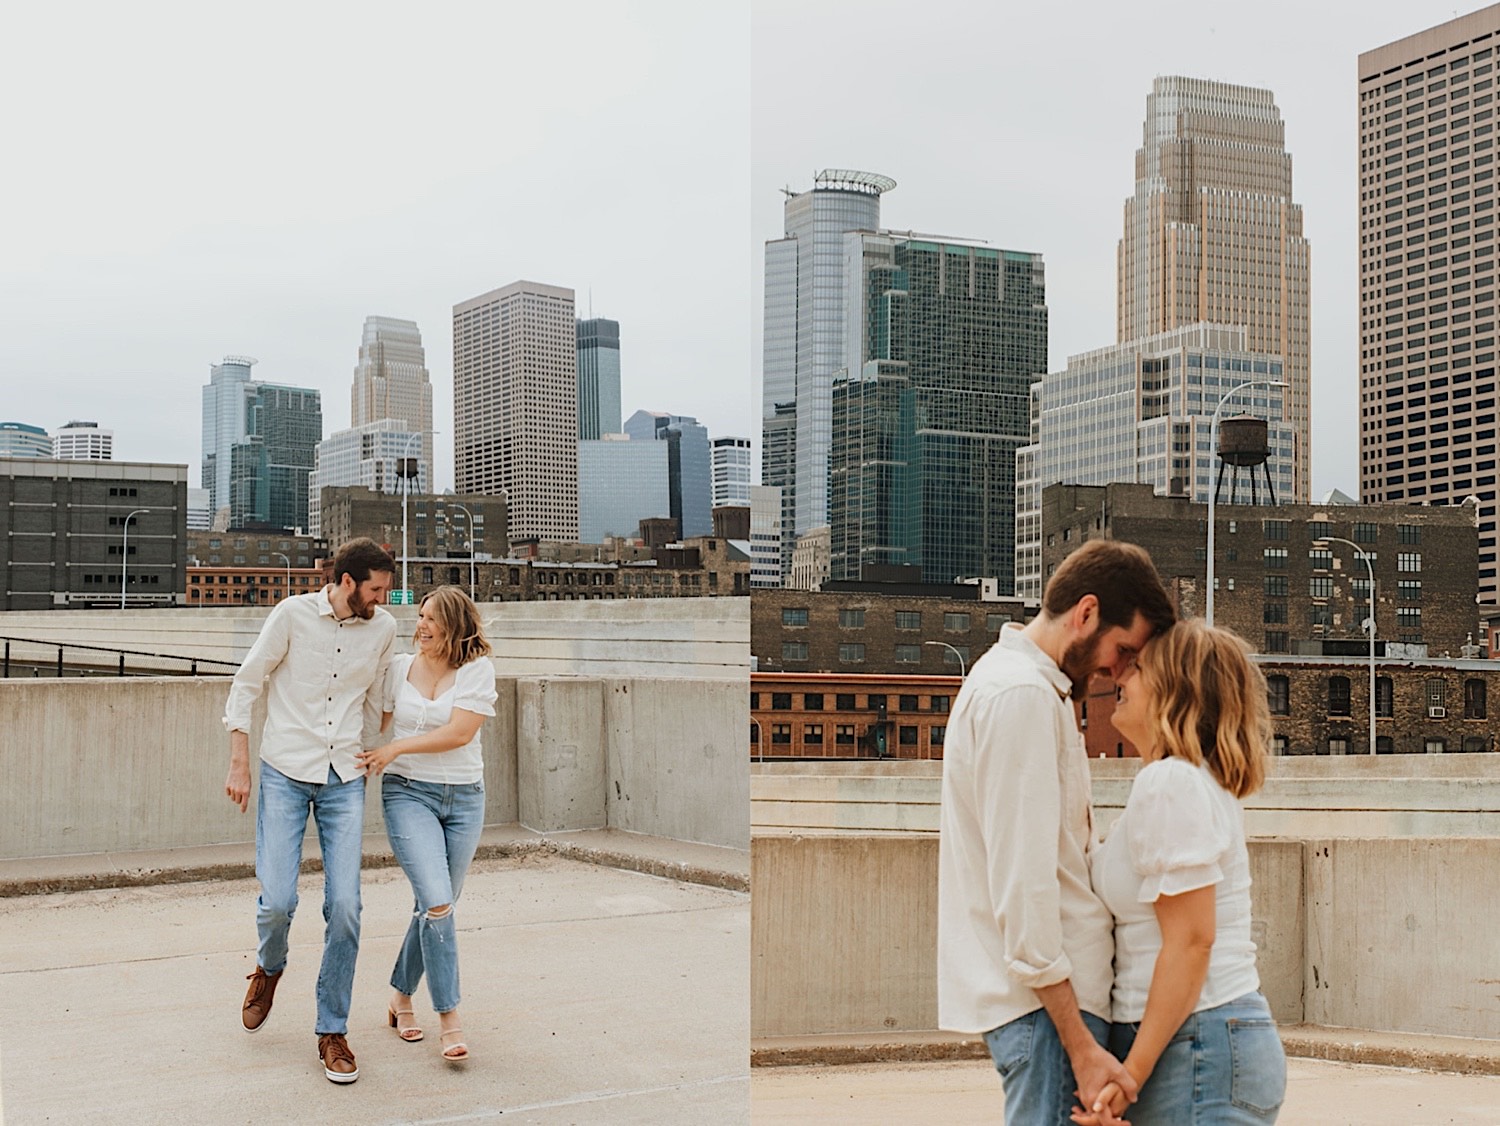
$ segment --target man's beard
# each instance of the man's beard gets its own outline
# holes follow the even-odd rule
[[[1097,671],[1097,643],[1102,624],[1096,620],[1095,630],[1088,636],[1074,641],[1065,649],[1059,668],[1071,681],[1071,695],[1076,698],[1084,694],[1090,680]]]
[[[347,603],[350,614],[368,620],[372,618],[376,604],[372,601],[368,602],[361,597],[358,586],[348,594]]]

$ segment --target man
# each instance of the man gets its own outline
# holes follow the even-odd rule
[[[395,645],[396,623],[381,607],[392,585],[396,565],[387,551],[369,539],[356,539],[342,546],[333,562],[333,582],[318,592],[289,598],[275,606],[233,681],[223,721],[229,732],[231,761],[225,788],[230,800],[246,811],[250,788],[249,741],[252,707],[267,688],[267,716],[260,746],[261,765],[256,828],[256,872],[259,880],[257,961],[242,1008],[242,1026],[252,1034],[265,1024],[288,954],[288,933],[297,902],[297,881],[309,811],[317,827],[324,870],[324,951],[317,986],[317,1049],[329,1081],[351,1084],[360,1073],[345,1038],[360,931],[360,877],[365,778],[355,756],[378,735],[384,677]]]
[[[1134,1101],[1138,1086],[1107,1050],[1113,953],[1112,915],[1090,888],[1088,853],[1093,841],[1089,767],[1069,697],[1083,689],[1095,672],[1120,676],[1151,637],[1171,626],[1176,614],[1146,552],[1134,545],[1098,539],[1086,543],[1061,563],[1044,592],[1042,612],[1026,626],[1006,625],[994,646],[974,664],[954,705],[945,743],[941,815],[938,944],[939,1027],[984,1036],[1004,1084],[1006,1121],[1029,1126],[1067,1124],[1077,1090],[1086,1109],[1111,1079]]]

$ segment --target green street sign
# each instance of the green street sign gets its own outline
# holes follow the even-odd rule
[[[405,604],[407,605],[414,604],[414,593],[411,589],[401,590],[391,590],[389,600],[390,604],[400,605]]]

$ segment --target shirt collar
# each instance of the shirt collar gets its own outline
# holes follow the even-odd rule
[[[320,615],[337,619],[337,615],[329,596],[330,586],[326,585],[315,594],[315,605]]]
[[[1034,663],[1045,678],[1063,698],[1070,697],[1073,687],[1071,679],[1063,672],[1052,658],[1038,647],[1024,632],[1024,628],[1020,623],[1011,622],[1003,624],[996,644],[1023,656]]]

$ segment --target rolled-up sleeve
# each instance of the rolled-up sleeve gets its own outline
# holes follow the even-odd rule
[[[233,678],[222,721],[226,730],[249,732],[253,708],[264,690],[266,679],[286,656],[291,632],[291,616],[295,611],[291,599],[276,604],[270,613],[260,633]]]
[[[1051,688],[1024,686],[989,699],[969,713],[975,731],[1011,742],[1004,752],[977,755],[974,800],[981,821],[995,925],[1002,936],[1006,968],[1015,981],[1032,989],[1057,983],[1072,977],[1072,965],[1064,951],[1058,871],[1062,796],[1056,749],[1060,742],[1058,697]]]

